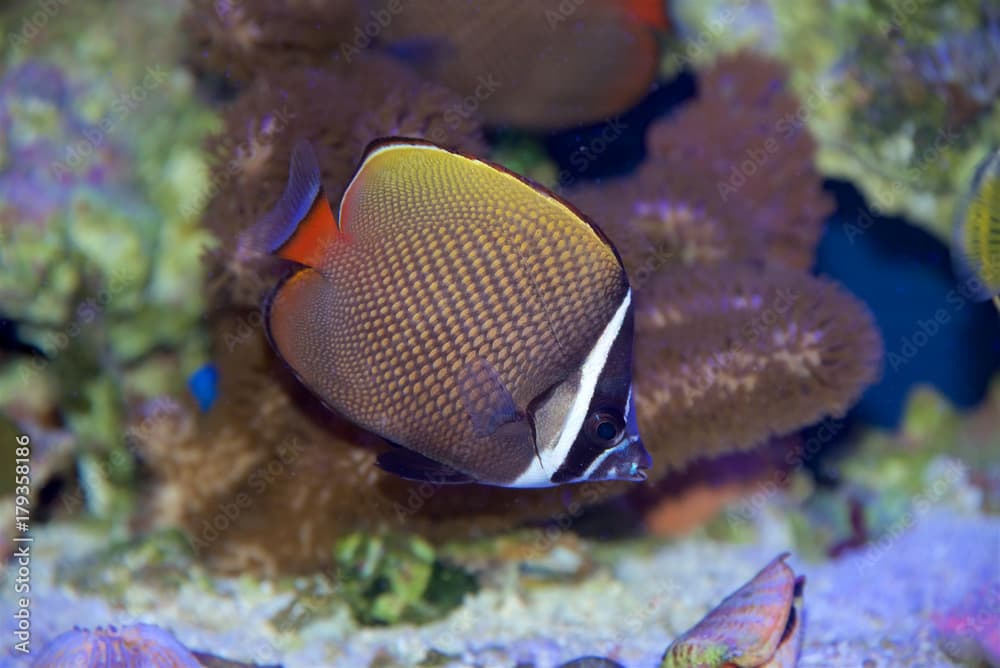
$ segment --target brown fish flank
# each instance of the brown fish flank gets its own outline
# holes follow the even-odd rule
[[[298,272],[278,287],[267,314],[273,345],[303,382],[337,411],[387,439],[477,481],[510,485],[540,458],[536,445],[536,425],[527,414],[532,402],[549,395],[580,368],[628,296],[628,282],[617,255],[603,235],[558,199],[491,165],[426,144],[392,142],[373,145],[347,190],[339,210],[339,232],[310,258],[312,266]]]

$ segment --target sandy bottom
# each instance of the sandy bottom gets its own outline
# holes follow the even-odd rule
[[[783,522],[770,510],[758,517],[760,539],[752,546],[729,545],[698,536],[620,559],[580,583],[524,587],[515,572],[480,591],[444,621],[421,627],[357,628],[346,611],[320,616],[299,631],[280,631],[270,620],[291,601],[291,595],[248,578],[230,579],[195,578],[168,596],[138,581],[127,591],[125,609],[113,607],[99,598],[78,596],[52,584],[55,561],[97,547],[101,539],[73,526],[48,527],[36,533],[32,565],[32,646],[35,652],[56,635],[76,625],[86,627],[142,621],[170,628],[185,645],[235,660],[297,667],[368,666],[376,656],[392,660],[379,665],[415,665],[432,650],[458,657],[450,666],[512,666],[526,664],[546,668],[583,655],[605,655],[631,667],[654,667],[669,642],[782,551],[793,550],[789,565],[806,576],[806,637],[800,667],[952,666],[934,630],[935,621],[978,604],[974,625],[1000,624],[1000,593],[1000,519],[930,507],[910,518],[882,541],[834,561],[807,564],[796,558]],[[14,618],[3,614],[5,649],[0,666],[30,666],[31,658],[12,652]],[[0,601],[3,611],[14,610],[15,594],[8,568]]]

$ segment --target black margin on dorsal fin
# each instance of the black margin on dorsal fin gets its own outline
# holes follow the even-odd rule
[[[566,209],[575,217],[587,225],[613,254],[627,283],[628,281],[622,257],[608,235],[590,218],[569,201],[541,184],[502,165],[474,155],[442,146],[426,139],[401,136],[384,136],[372,140],[364,149],[361,160],[352,178],[352,182],[364,166],[370,156],[381,149],[399,146],[411,146],[437,149],[470,160],[484,164],[513,178],[545,197],[550,198]]]
[[[448,466],[426,457],[414,451],[402,447],[380,454],[377,459],[378,466],[384,470],[405,479],[430,482],[436,484],[463,484],[476,483],[475,479]]]

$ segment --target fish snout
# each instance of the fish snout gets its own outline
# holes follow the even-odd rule
[[[646,470],[652,466],[652,458],[642,443],[638,436],[630,436],[623,443],[609,452],[588,480],[621,480],[641,482],[647,479]]]

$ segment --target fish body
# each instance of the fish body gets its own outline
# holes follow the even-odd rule
[[[209,363],[200,367],[188,378],[188,389],[196,400],[202,412],[207,412],[211,409],[218,397],[218,369],[216,365]]]
[[[657,75],[659,63],[658,34],[668,27],[664,0],[517,0],[510,2],[469,2],[465,0],[410,0],[403,11],[392,12],[396,0],[368,0],[370,16],[391,16],[377,37],[380,47],[416,68],[423,76],[442,83],[464,96],[463,107],[450,112],[457,114],[480,113],[489,124],[549,130],[602,121],[630,108],[648,92]]]
[[[957,210],[952,248],[956,266],[966,285],[974,296],[983,300],[991,298],[1000,310],[1000,227],[1000,147],[993,150],[977,168],[969,192]]]
[[[584,480],[643,479],[650,460],[637,434],[631,381],[632,293],[618,254],[600,231],[554,195],[494,165],[417,140],[393,139],[371,145],[342,197],[336,222],[323,194],[315,159],[307,145],[296,146],[287,192],[273,212],[247,233],[243,242],[305,265],[276,288],[265,309],[271,343],[300,379],[332,408],[399,447],[379,457],[380,466],[404,477],[442,482],[473,482],[514,487],[540,487]]]

